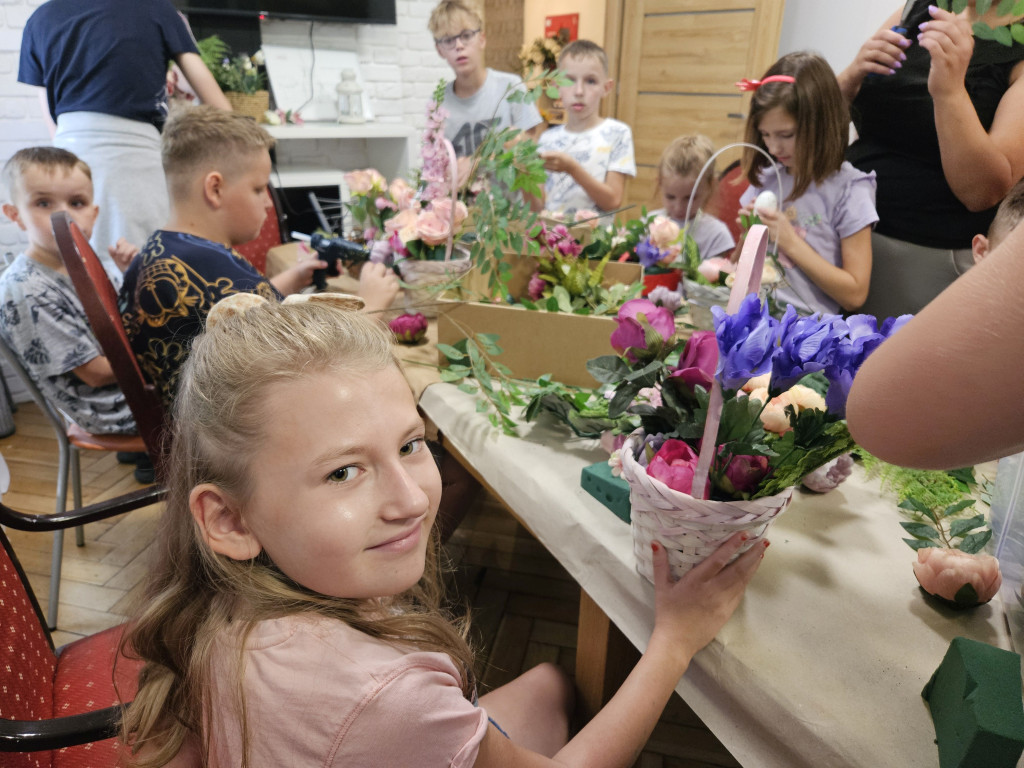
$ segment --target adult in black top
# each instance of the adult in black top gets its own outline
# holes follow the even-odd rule
[[[978,19],[973,0],[959,17],[941,10],[929,11],[929,0],[917,0],[909,15],[905,37],[890,29],[900,22],[901,8],[862,47],[854,60],[838,77],[859,136],[846,155],[856,167],[877,173],[879,222],[873,237],[874,259],[869,297],[862,311],[882,316],[918,311],[974,262],[969,250],[973,235],[986,233],[1000,199],[1024,173],[1024,147],[1020,127],[1024,121],[1024,45],[1004,46],[994,41],[973,39],[970,26]],[[992,9],[980,19],[992,26],[1005,25],[1019,17],[999,17]]]

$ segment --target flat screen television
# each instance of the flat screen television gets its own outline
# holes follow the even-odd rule
[[[191,17],[195,15],[207,15],[263,18],[274,18],[359,23],[396,24],[396,0],[173,0],[174,6]]]

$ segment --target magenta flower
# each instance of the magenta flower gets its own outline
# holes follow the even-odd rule
[[[394,334],[397,341],[403,344],[415,344],[419,342],[425,337],[428,325],[426,317],[420,313],[414,314],[402,314],[389,322],[389,328]]]
[[[529,281],[527,290],[530,298],[535,301],[541,299],[547,284],[540,276],[538,272],[535,271]]]
[[[669,378],[677,379],[684,383],[689,391],[693,392],[695,386],[700,386],[706,391],[710,391],[713,379],[718,362],[718,343],[713,331],[695,331],[687,342],[677,367],[669,374]]]
[[[723,489],[732,494],[738,495],[749,494],[755,491],[768,472],[769,468],[768,458],[764,456],[757,456],[739,455],[732,458],[725,470],[722,480]]]
[[[667,439],[652,458],[647,468],[647,474],[659,480],[674,490],[692,495],[693,476],[698,460],[698,455],[686,442],[676,439]],[[704,497],[708,496],[710,485],[709,481]]]
[[[656,346],[672,338],[675,332],[674,314],[666,308],[657,306],[647,299],[633,299],[622,305],[616,317],[618,326],[611,336],[611,345],[618,352],[625,355],[630,362],[636,362],[638,358],[636,352],[645,352],[652,343]],[[653,337],[648,339],[648,329]]]

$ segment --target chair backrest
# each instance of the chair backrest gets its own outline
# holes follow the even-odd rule
[[[0,718],[7,720],[45,720],[53,717],[53,684],[57,663],[52,641],[40,609],[23,570],[4,531],[0,527],[0,692]],[[28,753],[4,753],[1,762],[6,768],[19,768],[33,766],[50,766],[51,755],[47,752]]]
[[[741,162],[737,160],[728,166],[721,174],[713,196],[706,207],[707,212],[724,222],[732,234],[734,239],[739,242],[741,230],[737,220],[737,216],[739,209],[739,200],[743,193],[749,186],[749,182],[743,175]]]
[[[60,413],[46,398],[23,365],[20,358],[9,345],[6,339],[0,333],[0,355],[17,375],[34,401],[54,428],[62,451],[67,451],[66,421]]]
[[[165,414],[159,397],[154,387],[145,379],[128,339],[118,305],[117,294],[102,265],[89,243],[67,213],[60,211],[53,214],[51,222],[60,252],[93,331],[110,364],[135,420],[139,433],[146,445],[159,477],[164,455]]]
[[[267,214],[260,231],[256,238],[246,243],[234,246],[235,250],[241,255],[262,274],[266,275],[267,261],[267,254],[269,249],[285,242],[285,234],[286,230],[284,218],[281,212],[281,204],[277,194],[272,187],[268,186],[266,192],[266,200]]]

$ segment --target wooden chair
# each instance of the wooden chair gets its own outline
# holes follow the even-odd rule
[[[93,249],[66,212],[60,211],[53,214],[51,221],[57,243],[66,268],[101,348],[111,364],[114,374],[131,410],[141,437],[151,458],[159,482],[165,455],[164,446],[165,416],[161,401],[154,387],[144,377],[126,334],[118,305],[117,294]]]
[[[144,442],[139,435],[96,435],[88,432],[64,416],[62,412],[47,400],[6,340],[0,335],[0,354],[19,377],[29,393],[53,428],[58,442],[59,458],[56,497],[55,515],[59,518],[63,517],[66,507],[67,490],[70,479],[74,509],[82,507],[82,493],[79,449],[125,452],[143,452],[147,450]],[[56,529],[54,533],[50,574],[51,578],[47,612],[47,625],[52,630],[57,628],[59,596],[64,538],[64,529]],[[76,546],[84,546],[84,534],[82,526],[76,526]]]
[[[0,531],[0,722],[0,764],[7,768],[90,766],[96,768],[117,766],[123,748],[115,737],[120,726],[121,702],[129,702],[135,697],[140,661],[116,655],[125,625],[121,625],[68,644],[57,654],[33,591],[2,527]],[[100,520],[161,501],[165,491],[156,485],[60,515],[37,516],[16,512],[0,502],[0,525],[16,529],[39,531],[56,530]]]

